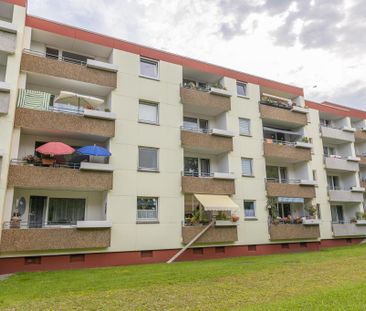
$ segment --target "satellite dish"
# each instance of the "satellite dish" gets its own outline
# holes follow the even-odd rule
[[[17,199],[16,204],[16,209],[20,216],[21,216],[25,213],[26,205],[26,201],[24,197],[21,197]]]

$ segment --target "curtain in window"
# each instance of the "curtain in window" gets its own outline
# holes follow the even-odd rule
[[[49,198],[48,220],[48,224],[60,224],[60,225],[64,224],[68,225],[71,224],[75,224],[79,220],[84,220],[85,216],[85,199],[78,199],[56,198]]]

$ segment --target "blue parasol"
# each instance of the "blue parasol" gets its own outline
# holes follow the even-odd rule
[[[95,156],[103,156],[107,157],[111,156],[111,154],[108,150],[103,147],[102,147],[95,145],[91,145],[89,146],[84,146],[78,149],[77,150],[78,153],[86,155]]]

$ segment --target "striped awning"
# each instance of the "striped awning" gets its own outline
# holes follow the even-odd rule
[[[44,92],[25,89],[20,89],[18,94],[18,98],[17,107],[41,110],[48,110],[49,105],[51,96],[51,94]]]

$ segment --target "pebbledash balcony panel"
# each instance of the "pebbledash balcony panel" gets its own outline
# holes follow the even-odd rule
[[[363,193],[361,192],[353,192],[350,190],[329,190],[329,200],[332,202],[346,202],[344,203],[351,202],[363,202]]]
[[[198,113],[203,113],[206,115],[210,115],[215,116],[228,111],[231,109],[231,101],[230,97],[223,96],[199,90],[181,87],[180,90],[181,100],[182,104],[186,105],[189,109]]]
[[[3,229],[2,232],[0,246],[0,253],[8,253],[34,251],[51,250],[87,249],[97,249],[109,247],[111,242],[111,229],[109,228],[88,229],[66,228],[53,228],[48,228],[13,229]]]
[[[358,129],[357,130],[355,133],[355,140],[358,142],[365,142],[366,140],[366,130]]]
[[[366,225],[358,225],[354,223],[348,223],[344,224],[332,224],[333,233],[334,237],[342,237],[361,236],[366,236]]]
[[[207,230],[193,245],[199,244],[226,243],[232,243],[238,240],[237,226],[225,226],[221,227],[212,227]],[[182,240],[183,244],[187,244],[199,233],[206,227],[202,225],[203,226],[182,226]]]
[[[320,234],[319,225],[314,225],[292,224],[273,224],[269,226],[270,239],[273,240],[301,240],[316,239],[320,238]]]
[[[218,154],[230,152],[233,150],[233,141],[232,137],[217,136],[210,134],[181,130],[181,143],[183,147],[189,149],[193,151],[202,152],[212,154]]]
[[[363,156],[359,156],[360,160],[359,165],[362,166],[366,166],[366,156],[362,155]]]
[[[283,144],[277,144],[264,142],[264,155],[267,159],[271,159],[277,161],[281,161],[289,163],[297,163],[309,161],[311,160],[311,149],[300,148]]]
[[[306,113],[301,113],[281,108],[271,106],[262,104],[260,104],[260,113],[262,120],[269,121],[273,123],[277,123],[286,126],[284,125],[299,127],[306,126],[308,122],[308,118]]]
[[[182,176],[182,191],[185,193],[194,193],[207,194],[230,195],[235,194],[235,180],[226,180],[210,178],[200,177]]]
[[[44,167],[28,165],[10,165],[9,169],[8,184],[9,187],[31,188],[47,189],[68,190],[102,191],[111,190],[113,185],[113,172],[91,171],[82,171],[78,169],[66,168],[62,168]]]
[[[310,198],[315,198],[315,187],[311,185],[290,184],[282,183],[276,183],[268,182],[267,181],[266,186],[267,195],[271,197],[287,197]]]
[[[338,171],[346,171],[357,172],[359,169],[359,163],[354,161],[352,161],[342,158],[330,157],[326,157],[325,160],[325,165],[326,169],[328,169]]]
[[[21,70],[41,74],[54,76],[98,85],[112,88],[116,88],[117,84],[117,76],[116,72],[87,67],[86,65],[77,64],[56,59],[48,58],[43,55],[34,54],[26,52],[23,52],[21,62]]]
[[[115,133],[115,120],[108,120],[92,118],[72,114],[57,112],[39,110],[23,108],[17,108],[16,110],[14,126],[26,129],[45,131],[57,131],[73,133],[77,134],[97,136],[107,138],[113,137]]]

